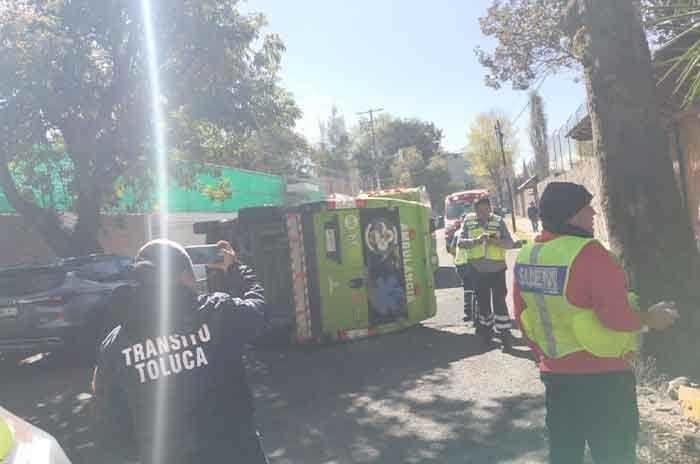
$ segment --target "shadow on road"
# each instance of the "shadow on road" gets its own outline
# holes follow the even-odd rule
[[[455,380],[450,368],[453,363],[484,353],[476,337],[423,327],[418,327],[402,333],[348,345],[293,352],[258,351],[250,355],[251,379],[255,385],[259,417],[265,437],[265,443],[273,464],[310,463],[496,463],[531,455],[532,459],[519,462],[542,462],[543,435],[540,426],[532,424],[532,417],[544,408],[540,395],[516,394],[493,398],[475,409],[475,401],[458,387],[449,387]]]
[[[47,355],[32,363],[24,365],[18,364],[16,359],[0,360],[0,404],[8,410],[53,435],[64,449],[74,464],[97,463],[91,429],[90,404],[90,384],[92,369],[85,367],[76,367],[76,363],[69,359],[57,356]]]
[[[542,462],[540,453],[543,443],[541,427],[532,423],[532,418],[543,406],[539,395],[520,394],[493,396],[486,400],[464,391],[456,381],[452,367],[484,352],[475,336],[420,326],[403,332],[354,343],[327,347],[258,349],[247,354],[250,376],[255,391],[259,421],[272,464],[391,463],[496,463],[531,455],[532,459],[518,462]],[[66,360],[51,356],[34,364],[22,366],[0,361],[0,404],[55,436],[75,464],[97,463],[90,424],[89,382],[92,369],[74,367]],[[471,363],[479,367],[480,359]]]
[[[458,288],[462,287],[462,282],[454,266],[440,266],[435,272],[435,285],[437,290],[453,288]]]

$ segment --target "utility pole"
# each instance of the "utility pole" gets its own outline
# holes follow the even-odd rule
[[[377,113],[383,111],[383,108],[379,108],[375,109],[370,109],[364,112],[356,113],[361,116],[369,114],[370,129],[372,144],[372,161],[374,166],[375,184],[375,188],[379,190],[381,189],[380,168],[378,160],[378,156],[376,144],[376,139],[374,125],[374,113]]]
[[[515,215],[514,198],[512,190],[511,182],[508,176],[508,169],[505,152],[503,139],[504,137],[501,127],[500,121],[496,119],[495,129],[496,135],[501,153],[504,172],[504,176],[507,186],[510,204],[512,221],[513,232],[517,232],[516,220]]]

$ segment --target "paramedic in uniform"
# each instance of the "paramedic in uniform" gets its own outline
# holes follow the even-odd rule
[[[454,260],[457,273],[462,281],[463,291],[463,308],[464,314],[463,321],[467,322],[471,321],[475,323],[474,316],[478,311],[478,306],[476,298],[476,292],[472,275],[474,271],[468,262],[467,257],[467,251],[459,248],[457,245],[461,236],[467,233],[461,229],[454,235],[451,245],[451,249],[456,250]],[[464,224],[466,213],[460,217],[461,224]]]
[[[636,447],[639,424],[634,375],[629,359],[638,346],[640,332],[650,329],[666,329],[678,318],[673,303],[659,303],[643,313],[632,308],[634,299],[627,291],[624,271],[609,251],[593,238],[593,220],[595,212],[590,203],[593,196],[581,185],[565,182],[551,182],[545,190],[539,203],[544,232],[520,251],[515,269],[514,292],[515,315],[536,357],[545,387],[546,420],[552,464],[581,464],[587,443],[596,464],[631,464],[636,462]]]
[[[121,322],[103,342],[93,381],[95,395],[98,444],[107,462],[137,461],[143,464],[173,464],[238,462],[248,464],[267,463],[253,419],[253,402],[242,359],[243,346],[261,332],[265,324],[263,290],[252,270],[236,262],[236,255],[227,241],[218,243],[225,260],[209,266],[222,272],[219,281],[232,292],[197,295],[192,263],[184,248],[175,242],[160,239],[149,242],[138,252],[133,272],[137,285],[122,287],[113,294],[111,305],[122,313]],[[161,288],[161,272],[165,273],[165,286]]]
[[[492,213],[491,205],[488,197],[483,197],[475,202],[475,212],[467,214],[464,219],[457,243],[455,266],[465,266],[470,271],[471,283],[475,288],[479,314],[475,323],[477,332],[485,342],[490,343],[495,330],[497,336],[501,338],[504,350],[511,349],[511,321],[506,302],[507,291],[506,284],[506,251],[514,246],[514,242],[502,218]],[[464,279],[466,289],[470,283]]]

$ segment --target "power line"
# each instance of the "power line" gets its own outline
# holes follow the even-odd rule
[[[500,121],[497,119],[494,127],[501,154],[504,171],[504,176],[506,181],[510,205],[512,222],[513,232],[517,232],[517,229],[515,215],[514,199],[511,182],[509,178],[506,158],[503,139],[504,137],[502,130]]]
[[[376,109],[370,109],[366,111],[357,113],[357,115],[363,116],[361,115],[369,114],[370,120],[370,129],[371,135],[373,156],[372,157],[374,162],[375,168],[375,177],[376,187],[378,190],[381,189],[381,180],[379,176],[378,157],[377,149],[376,144],[376,139],[374,127],[374,113],[377,113],[383,111],[383,108],[378,108]]]
[[[511,125],[513,125],[514,126],[525,111],[530,105],[530,101],[528,98],[528,100],[524,106],[518,114],[515,119],[511,121]],[[541,77],[539,82],[534,89],[534,91],[538,91],[546,79],[548,75],[545,75]]]

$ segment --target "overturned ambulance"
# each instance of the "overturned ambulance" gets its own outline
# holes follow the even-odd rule
[[[269,337],[301,344],[348,340],[396,331],[418,323],[436,314],[435,285],[431,257],[434,252],[429,207],[422,203],[383,197],[361,196],[356,198],[340,197],[290,208],[266,207],[243,209],[234,221],[195,223],[195,232],[205,234],[208,244],[223,239],[231,242],[245,263],[253,265],[265,288],[270,326]]]

